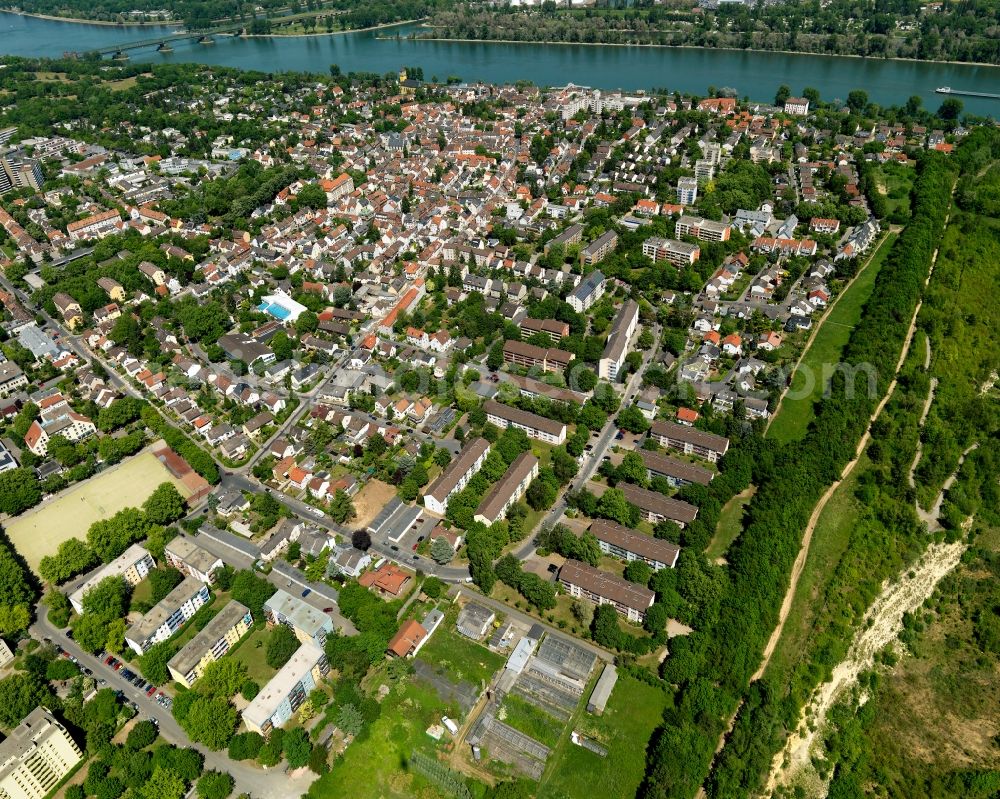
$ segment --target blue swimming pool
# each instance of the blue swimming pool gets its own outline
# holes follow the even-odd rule
[[[276,303],[269,303],[263,302],[258,306],[258,310],[265,312],[282,321],[286,320],[291,314],[290,310]]]

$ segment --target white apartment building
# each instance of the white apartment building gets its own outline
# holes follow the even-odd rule
[[[46,708],[39,706],[34,709],[10,734],[0,745],[0,798],[5,799],[41,799],[49,794],[52,790],[82,759],[82,751],[65,728]]]

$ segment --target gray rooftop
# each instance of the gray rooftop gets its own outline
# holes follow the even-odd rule
[[[186,675],[202,658],[206,651],[210,650],[243,617],[249,615],[250,611],[242,603],[231,601],[199,632],[179,651],[168,661],[168,666],[181,674]]]
[[[129,628],[125,636],[138,643],[148,640],[164,623],[172,615],[176,612],[189,600],[205,587],[198,579],[187,577],[174,588],[169,594]]]

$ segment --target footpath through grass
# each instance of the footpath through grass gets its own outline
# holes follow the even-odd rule
[[[871,295],[876,278],[898,235],[890,232],[853,283],[836,299],[836,303],[819,329],[792,378],[792,384],[768,430],[767,437],[779,443],[802,440],[814,416],[814,405],[822,397],[832,366],[840,362],[842,352],[853,329],[861,319],[865,304]]]

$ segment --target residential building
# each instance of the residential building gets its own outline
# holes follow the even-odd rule
[[[490,451],[490,445],[484,438],[474,438],[465,445],[459,454],[444,470],[424,494],[424,506],[435,514],[444,515],[448,501],[453,495],[463,490],[470,480],[481,467]]]
[[[415,656],[428,637],[428,631],[418,622],[414,620],[407,620],[402,624],[397,632],[390,640],[387,647],[387,654],[393,657],[405,658]]]
[[[675,223],[675,235],[679,238],[683,236],[690,236],[701,240],[718,241],[727,241],[730,237],[731,229],[730,225],[699,217],[682,214]]]
[[[529,437],[555,445],[560,445],[565,441],[567,428],[565,423],[543,417],[533,413],[502,404],[494,400],[488,400],[483,404],[489,422],[503,429],[513,426],[524,430]]]
[[[662,446],[688,454],[696,455],[712,462],[716,462],[727,452],[729,445],[729,439],[691,427],[661,420],[657,420],[651,427],[649,435]]]
[[[404,589],[411,580],[411,575],[401,569],[393,563],[385,563],[376,570],[363,573],[358,580],[360,585],[367,588],[374,588],[382,597],[396,597],[403,593]]]
[[[14,660],[14,655],[8,644],[0,638],[0,669],[4,668]]]
[[[62,395],[56,393],[39,402],[40,413],[38,418],[32,423],[24,437],[25,443],[35,455],[42,456],[46,455],[49,440],[56,435],[60,435],[73,443],[83,440],[96,432],[96,426],[89,418],[74,411]]]
[[[184,536],[177,536],[166,545],[164,553],[167,562],[183,574],[210,585],[215,581],[214,572],[224,566],[222,559],[196,544],[193,540]]]
[[[468,602],[459,613],[456,622],[456,629],[463,636],[476,640],[482,640],[490,629],[496,617],[495,611],[475,602]]]
[[[0,158],[0,195],[11,189],[24,188],[41,189],[44,182],[44,177],[40,161],[18,155],[6,154]]]
[[[690,484],[708,485],[715,475],[712,471],[696,465],[669,457],[657,452],[641,449],[638,452],[647,470],[647,475],[650,480],[657,476],[666,478],[672,486],[678,487]]]
[[[187,577],[162,600],[126,631],[125,641],[139,655],[143,654],[153,645],[169,639],[193,614],[209,600],[209,592],[207,586],[194,578]]]
[[[279,589],[264,603],[263,608],[267,622],[272,625],[283,624],[291,628],[298,639],[304,643],[312,643],[320,647],[324,646],[327,636],[333,632],[333,621],[330,616],[298,597]]]
[[[82,310],[80,304],[71,296],[64,292],[58,292],[53,295],[52,300],[54,305],[66,324],[71,330],[82,324],[83,320]]]
[[[638,325],[639,315],[639,306],[634,300],[629,299],[621,307],[612,324],[599,365],[598,373],[600,378],[611,381],[616,381],[629,349],[629,345]]]
[[[0,745],[0,798],[5,799],[42,799],[51,793],[56,786],[83,758],[81,749],[66,729],[47,708],[39,706],[34,708]]]
[[[77,241],[94,238],[102,238],[119,230],[122,224],[120,214],[116,209],[95,214],[80,221],[72,222],[67,225],[67,232],[71,241]]]
[[[809,108],[809,100],[801,97],[790,97],[786,99],[783,107],[784,113],[791,115],[804,116],[808,114]]]
[[[618,239],[617,233],[613,231],[607,231],[593,242],[582,249],[580,255],[581,263],[585,265],[591,265],[596,264],[604,260],[610,253],[614,251],[617,245]]]
[[[565,562],[559,572],[559,580],[565,587],[570,596],[587,599],[599,605],[609,604],[615,607],[616,611],[630,621],[640,623],[644,620],[646,611],[654,603],[655,594],[646,587],[626,581],[622,578],[600,570],[576,560],[570,559]]]
[[[570,328],[568,324],[554,319],[534,319],[530,317],[525,317],[520,323],[521,335],[522,339],[527,339],[537,334],[544,334],[548,335],[552,343],[558,343],[564,336],[568,336],[570,332]]]
[[[132,544],[126,551],[109,563],[105,565],[91,575],[69,595],[70,602],[76,612],[83,614],[83,598],[86,593],[107,577],[118,576],[123,577],[130,586],[138,585],[155,567],[155,563],[149,552],[139,544]]]
[[[642,253],[655,262],[666,261],[680,267],[693,265],[700,258],[700,248],[696,245],[671,239],[667,239],[659,237],[651,237],[643,242]]]
[[[581,313],[586,311],[603,296],[606,286],[606,279],[602,272],[596,270],[585,277],[581,281],[565,299],[576,312]]]
[[[525,342],[511,339],[505,342],[503,348],[504,362],[527,369],[540,368],[545,372],[562,372],[574,358],[573,354],[560,349],[539,347]]]
[[[19,366],[14,361],[4,361],[0,363],[0,397],[5,397],[28,384],[27,377]]]
[[[590,531],[597,539],[602,552],[623,561],[642,560],[655,570],[675,567],[681,549],[675,544],[663,539],[659,539],[640,533],[608,520],[596,520],[591,524]]]
[[[652,523],[663,521],[672,521],[682,528],[691,522],[697,517],[698,511],[697,507],[686,502],[668,497],[656,491],[649,490],[627,483],[620,483],[619,487],[627,501],[639,509],[644,519]]]
[[[538,476],[539,460],[530,452],[522,452],[511,464],[502,478],[493,485],[482,500],[475,514],[474,519],[486,525],[491,525],[500,519],[504,518],[508,510],[525,494],[533,479]]]
[[[199,632],[179,651],[168,662],[167,667],[174,679],[189,688],[202,676],[207,666],[220,658],[244,636],[253,624],[253,618],[248,608],[239,602],[231,601]]]
[[[680,205],[692,205],[696,203],[698,194],[698,182],[696,178],[683,177],[678,179],[677,194],[677,200]]]
[[[551,247],[557,245],[562,245],[564,248],[574,244],[579,244],[582,240],[583,226],[579,224],[573,224],[557,236],[547,242],[544,246],[544,252],[547,254]]]
[[[329,671],[329,665],[322,649],[312,643],[303,643],[287,662],[267,684],[242,713],[242,718],[248,730],[267,736],[275,727],[279,727],[287,722]]]

